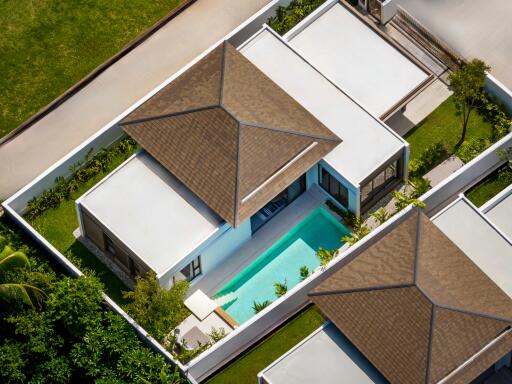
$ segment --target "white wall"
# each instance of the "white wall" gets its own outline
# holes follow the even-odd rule
[[[209,272],[225,260],[227,256],[228,256],[244,243],[251,238],[251,224],[249,218],[236,228],[231,228],[201,253],[203,273],[207,273]]]
[[[508,111],[508,112],[512,114],[512,91],[510,90],[490,74],[487,74],[486,79],[486,83],[485,87],[488,93],[500,101]]]

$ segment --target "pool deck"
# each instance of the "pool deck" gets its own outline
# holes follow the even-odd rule
[[[317,186],[313,186],[256,232],[254,236],[240,247],[229,255],[224,262],[193,284],[189,292],[189,296],[199,288],[206,294],[211,297],[221,288],[250,264],[259,256],[277,241],[316,209],[324,205],[327,195]]]

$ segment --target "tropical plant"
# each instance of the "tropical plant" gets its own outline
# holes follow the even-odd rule
[[[107,149],[102,149],[94,156],[92,156],[92,150],[87,153],[83,162],[77,162],[69,167],[71,175],[69,178],[57,177],[52,188],[44,191],[39,195],[30,200],[27,205],[28,209],[26,216],[29,220],[33,220],[49,209],[56,208],[64,201],[70,199],[72,192],[76,191],[80,185],[85,183],[99,174],[106,172],[116,159],[120,157],[125,158],[136,150],[138,147],[137,143],[131,138],[125,138],[116,145]]]
[[[410,178],[421,177],[427,172],[435,166],[447,156],[448,152],[445,145],[439,142],[432,144],[425,149],[418,158],[410,160],[408,166],[409,174]]]
[[[333,259],[337,251],[336,249],[329,251],[321,247],[316,251],[316,255],[320,262],[320,266],[325,266],[329,261]]]
[[[450,83],[450,87],[453,92],[453,98],[456,110],[462,121],[462,131],[461,136],[455,148],[458,148],[465,140],[468,122],[471,112],[475,109],[482,98],[483,90],[485,83],[486,71],[490,71],[490,67],[481,60],[477,59],[473,59],[472,61],[464,65],[459,69],[450,74],[448,78]]]
[[[310,274],[309,268],[305,265],[303,265],[302,267],[301,265],[299,272],[301,281],[305,280]]]
[[[401,192],[397,191],[393,191],[392,195],[395,200],[395,208],[399,211],[405,208],[411,204],[421,208],[425,208],[426,204],[420,200],[412,196],[410,196]]]
[[[288,287],[286,279],[285,279],[284,283],[276,282],[274,284],[275,293],[278,298],[287,293]]]
[[[492,145],[491,141],[487,138],[470,138],[464,141],[456,151],[457,156],[465,163],[467,163],[477,156],[487,148]]]
[[[374,212],[370,213],[370,216],[374,217],[380,224],[382,224],[389,219],[391,215],[390,214],[385,208],[381,207]]]
[[[431,189],[431,182],[428,178],[420,177],[416,177],[408,180],[408,183],[411,187],[413,191],[412,192],[412,196],[416,198],[418,198],[424,194],[429,190]]]
[[[162,341],[164,337],[187,317],[191,314],[184,304],[184,300],[190,284],[186,281],[177,282],[172,288],[168,289],[162,288],[159,283],[154,272],[151,272],[142,277],[137,277],[134,292],[124,292],[122,296],[131,301],[123,307],[148,333],[158,340]]]
[[[360,227],[350,234],[342,237],[341,241],[350,245],[353,245],[370,233],[371,231],[369,227],[365,225],[361,225]]]
[[[253,307],[252,307],[255,314],[259,313],[261,311],[272,303],[270,300],[265,300],[261,302],[258,302],[254,301],[253,303]]]
[[[14,251],[10,246],[6,244],[6,240],[0,236],[0,247],[3,243],[3,249],[0,255],[0,276],[2,279],[0,283],[0,300],[1,300],[7,303],[23,303],[34,308],[35,305],[40,305],[44,296],[43,291],[33,285],[15,282],[4,282],[4,279],[9,279],[10,275],[16,270],[25,269],[30,269],[30,264],[26,255],[20,251]]]
[[[208,335],[214,344],[215,343],[219,341],[224,338],[227,334],[224,328],[221,327],[219,328],[212,327],[210,333],[208,333]]]
[[[493,142],[497,141],[506,135],[510,131],[512,122],[510,116],[505,108],[494,98],[483,92],[481,96],[480,104],[478,107],[479,114],[483,116],[485,120],[492,124],[492,132],[491,139]]]

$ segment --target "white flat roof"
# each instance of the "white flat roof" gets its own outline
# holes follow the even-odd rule
[[[464,198],[458,200],[432,219],[433,223],[445,233],[465,254],[505,292],[512,298],[512,244],[497,231],[484,217],[481,213]]]
[[[387,383],[382,376],[347,338],[331,323],[316,331],[271,365],[261,372],[268,384],[309,384],[313,383],[332,384],[346,383],[355,384],[362,384]]]
[[[217,231],[222,222],[206,205],[147,153],[142,150],[129,160],[83,196],[80,200],[81,204],[151,268],[159,275],[178,262]]]
[[[378,116],[382,115],[400,101],[429,77],[427,73],[343,6],[338,3],[331,7],[303,29],[299,25],[295,32],[290,30],[290,45],[322,72],[349,94],[359,101],[371,112]]]
[[[267,29],[263,29],[245,43],[239,51],[269,77],[302,105],[319,120],[342,139],[341,143],[325,157],[326,161],[344,177],[356,185],[404,147],[405,143],[386,126],[355,102],[327,79],[312,66],[302,58],[281,39]]]
[[[510,239],[512,239],[512,184],[481,208],[482,212]]]

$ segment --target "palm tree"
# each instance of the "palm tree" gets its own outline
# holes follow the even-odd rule
[[[284,283],[276,282],[274,283],[275,293],[278,298],[282,296],[287,293],[288,288],[287,284],[287,280],[285,278]]]
[[[7,302],[21,302],[27,305],[34,307],[34,303],[40,304],[44,293],[39,289],[29,284],[5,282],[7,283],[0,283],[0,300]],[[13,250],[9,245],[5,245],[2,252],[0,254],[0,276],[5,276],[9,270],[24,269],[30,268],[29,260],[23,252]],[[1,239],[0,244],[3,242]]]

